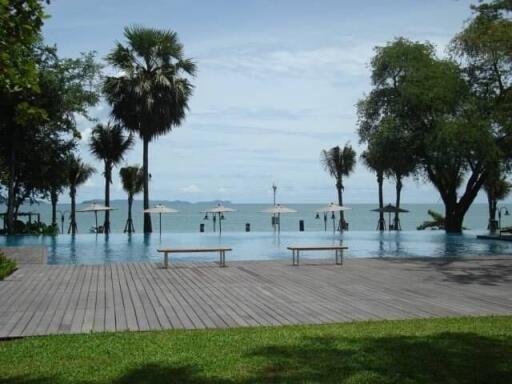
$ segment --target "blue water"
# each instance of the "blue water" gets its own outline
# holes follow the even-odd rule
[[[80,234],[74,237],[63,235],[56,237],[44,237],[18,236],[0,237],[0,246],[15,246],[44,245],[48,247],[49,264],[98,264],[116,262],[159,261],[163,257],[155,251],[161,246],[178,247],[202,247],[223,245],[232,247],[234,251],[227,255],[227,260],[258,260],[291,259],[291,253],[285,247],[294,244],[342,244],[349,247],[345,257],[464,257],[505,255],[512,256],[512,242],[508,242],[476,239],[476,232],[467,232],[463,235],[447,235],[442,231],[410,231],[381,233],[374,231],[349,231],[341,235],[323,232],[284,232],[278,237],[271,232],[226,232],[221,235],[210,233],[164,233],[161,237],[157,234],[146,235],[140,234],[112,234],[108,236],[91,234]],[[218,260],[217,254],[196,254],[178,255],[172,257],[178,260]],[[303,257],[326,257],[325,252],[305,253]]]
[[[210,208],[213,204],[195,203],[176,203],[160,201],[156,201],[151,204],[163,203],[176,209],[180,212],[162,216],[162,231],[176,233],[198,233],[200,224],[204,224],[207,232],[213,232],[213,219],[205,220],[203,210]],[[252,231],[263,232],[272,230],[270,214],[260,212],[265,208],[269,208],[269,204],[228,204],[229,207],[236,209],[236,212],[226,214],[222,226],[228,232],[244,232],[246,223],[250,223]],[[281,217],[282,231],[294,232],[299,230],[299,221],[303,219],[305,226],[305,231],[310,232],[324,231],[324,225],[323,214],[319,219],[315,219],[315,211],[329,202],[321,204],[284,204],[290,207],[296,209],[296,213],[286,214]],[[351,231],[372,231],[377,227],[378,213],[370,211],[376,208],[376,204],[352,204],[346,203],[352,209],[345,212],[345,216],[350,225]],[[428,209],[433,209],[444,214],[444,207],[439,204],[402,204],[402,207],[410,211],[401,215],[401,223],[404,231],[412,231],[425,220],[431,219],[427,213]],[[488,209],[487,204],[473,204],[464,218],[464,226],[472,230],[485,230],[488,222]],[[122,233],[125,225],[127,213],[126,202],[122,201],[112,201],[111,206],[116,209],[111,212],[111,228],[113,233]],[[77,213],[77,218],[79,233],[88,233],[90,227],[95,225],[94,213]],[[50,222],[51,208],[50,204],[39,204],[31,206],[23,206],[22,211],[40,212],[42,222]],[[133,208],[133,218],[136,231],[140,232],[142,228],[143,214],[142,202],[135,200]],[[69,226],[69,204],[62,204],[57,207],[65,216],[64,227],[66,231]],[[503,216],[502,226],[512,225],[512,216]],[[159,230],[158,215],[153,215],[153,227],[155,231]],[[103,224],[103,213],[98,213],[98,223]],[[328,218],[327,227],[332,229],[332,221]],[[89,204],[79,204],[78,208],[83,208]],[[5,211],[5,207],[0,206],[0,212]],[[389,216],[385,214],[385,220],[388,221]]]

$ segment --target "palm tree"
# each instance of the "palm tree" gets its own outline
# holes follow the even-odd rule
[[[143,182],[143,170],[137,165],[135,166],[128,166],[121,168],[119,172],[122,184],[123,189],[127,192],[128,196],[128,218],[125,226],[124,231],[130,233],[135,231],[132,219],[132,208],[133,198],[135,194],[142,192],[144,183]]]
[[[495,233],[497,229],[496,213],[497,211],[497,202],[505,199],[509,195],[512,190],[512,185],[506,180],[506,176],[503,175],[501,171],[496,170],[495,172],[490,172],[484,184],[484,189],[487,195],[488,201],[489,217],[489,221],[488,228],[491,233]]]
[[[124,136],[122,127],[118,124],[108,124],[97,124],[92,131],[89,143],[90,149],[93,155],[104,162],[105,192],[105,206],[110,207],[110,185],[112,182],[112,169],[123,160],[125,153],[133,146],[133,139],[132,135]],[[110,213],[107,209],[105,213],[104,229],[105,233],[109,233],[110,229]]]
[[[383,196],[383,185],[384,177],[386,170],[383,162],[379,157],[377,152],[369,144],[369,148],[362,153],[361,157],[363,161],[367,168],[376,173],[377,178],[378,188],[379,208],[380,210],[379,215],[379,219],[377,227],[378,230],[383,231],[385,230],[385,222],[383,209],[384,205]]]
[[[70,221],[70,225],[68,231],[73,235],[77,232],[76,217],[76,195],[77,187],[85,183],[89,178],[96,171],[93,167],[83,162],[83,160],[75,155],[71,155],[68,160],[67,165],[67,171],[68,183],[70,191],[71,205]]]
[[[335,178],[339,205],[342,206],[343,202],[342,193],[344,189],[343,180],[343,176],[349,176],[354,170],[356,162],[356,153],[351,146],[347,143],[342,149],[338,146],[332,148],[328,150],[322,150],[321,155],[321,161],[325,169],[331,176]],[[340,230],[347,229],[348,225],[345,221],[343,211],[340,211],[340,219],[339,228]]]
[[[126,28],[124,32],[128,45],[118,44],[107,57],[107,62],[120,72],[119,76],[107,77],[103,88],[107,101],[112,105],[112,115],[115,120],[121,123],[129,130],[138,134],[143,142],[144,209],[149,208],[149,191],[148,146],[152,140],[171,131],[173,127],[179,126],[185,117],[193,87],[188,78],[195,74],[196,67],[193,61],[184,57],[183,46],[179,41],[176,33],[172,31],[131,26]],[[144,214],[144,233],[152,232],[150,214]]]

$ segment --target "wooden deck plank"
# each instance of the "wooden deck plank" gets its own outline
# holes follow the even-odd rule
[[[509,272],[512,268],[512,258],[482,259],[448,262],[410,260],[346,259],[343,266],[335,266],[330,259],[304,259],[301,267],[292,267],[290,261],[230,262],[227,268],[218,268],[215,262],[176,261],[170,269],[161,269],[161,263],[126,263],[99,265],[53,265],[23,266],[0,285],[0,338],[58,333],[64,333],[183,328],[210,328],[267,325],[328,323],[356,320],[497,314],[512,314],[512,277]]]

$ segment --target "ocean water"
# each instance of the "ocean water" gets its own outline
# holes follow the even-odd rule
[[[178,210],[178,213],[162,215],[162,233],[190,233],[199,232],[200,223],[204,223],[206,232],[213,232],[213,219],[204,220],[204,210],[213,204],[194,204],[186,203],[170,204],[165,202],[155,201],[152,205],[163,203]],[[223,232],[244,232],[246,223],[251,225],[251,231],[261,232],[272,231],[271,220],[271,215],[260,212],[271,205],[265,204],[230,204],[229,207],[236,209],[234,213],[226,213],[222,225]],[[306,232],[319,232],[324,231],[325,225],[322,214],[320,219],[315,219],[315,210],[321,208],[322,204],[285,204],[298,212],[281,215],[281,231],[286,232],[299,231],[299,221],[303,219]],[[378,213],[370,211],[378,206],[371,204],[355,204],[349,206],[353,209],[345,212],[345,216],[351,231],[373,231],[377,226]],[[433,209],[444,214],[444,206],[435,204],[403,204],[401,207],[411,212],[401,214],[401,223],[403,231],[412,231],[425,220],[431,219],[427,213],[428,209]],[[464,225],[470,230],[485,230],[488,219],[487,204],[474,204],[466,215]],[[127,217],[127,204],[122,201],[114,201],[111,205],[115,210],[111,212],[111,228],[113,233],[122,233]],[[77,213],[77,221],[79,233],[89,233],[89,229],[94,225],[94,213]],[[43,222],[50,222],[51,208],[50,204],[40,204],[27,207],[23,207],[23,211],[39,212]],[[142,232],[143,210],[141,201],[135,201],[133,208],[133,218],[136,232]],[[68,217],[70,208],[70,204],[61,204],[58,209],[65,214],[64,228],[66,233],[69,225]],[[159,215],[153,215],[153,230],[158,233],[159,227]],[[512,224],[512,216],[504,216],[502,222],[503,226]],[[332,231],[332,221],[329,216],[327,223],[327,231]],[[103,224],[103,213],[98,212],[98,224]],[[79,204],[78,209],[87,206],[87,204]],[[217,221],[215,230],[219,230]],[[386,222],[389,216],[385,214]]]

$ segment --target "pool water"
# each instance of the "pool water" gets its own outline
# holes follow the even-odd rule
[[[350,248],[345,253],[345,257],[464,257],[505,255],[512,256],[512,242],[476,239],[476,232],[467,232],[462,235],[448,235],[441,231],[420,231],[402,232],[351,231],[336,235],[324,232],[284,232],[279,236],[271,232],[224,232],[221,237],[213,233],[170,233],[145,235],[141,234],[112,234],[108,236],[95,234],[63,235],[54,237],[18,236],[0,237],[0,246],[23,246],[44,245],[48,247],[48,264],[97,264],[117,262],[158,261],[163,257],[155,251],[160,247],[191,247],[228,246],[234,249],[227,256],[227,260],[258,260],[291,259],[291,252],[285,248],[290,245],[342,244]],[[173,254],[173,260],[218,260],[217,254],[199,254]],[[303,257],[319,258],[329,256],[322,252],[303,253]]]

